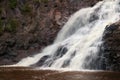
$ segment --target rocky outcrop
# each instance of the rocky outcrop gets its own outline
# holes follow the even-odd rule
[[[104,41],[102,47],[102,51],[104,52],[101,52],[103,56],[102,61],[103,59],[103,67],[105,70],[109,70],[120,71],[120,21],[117,22],[106,27],[106,29],[104,33],[103,40]]]
[[[85,7],[92,6],[97,2],[101,0],[0,0],[0,65],[11,64],[18,62],[21,58],[28,56],[33,55],[36,53],[40,52],[41,49],[48,45],[52,43],[56,36],[58,32],[67,20],[68,20],[69,16],[79,9]]]

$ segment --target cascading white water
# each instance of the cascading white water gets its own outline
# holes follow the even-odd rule
[[[98,69],[98,67],[102,66],[100,65],[100,61],[97,61],[100,56],[98,55],[99,51],[99,46],[101,45],[102,41],[101,42],[102,36],[106,26],[119,20],[120,18],[120,5],[119,0],[105,0],[98,3],[93,7],[85,8],[78,11],[74,14],[71,17],[59,33],[56,39],[53,44],[47,47],[40,53],[31,57],[28,57],[23,59],[18,63],[13,66],[28,66],[32,65],[36,63],[39,63],[39,66],[42,68],[48,67],[53,68],[59,69],[61,68],[80,69]]]

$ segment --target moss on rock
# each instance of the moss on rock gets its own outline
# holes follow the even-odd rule
[[[5,31],[12,32],[16,32],[16,27],[17,29],[18,24],[17,20],[13,19],[10,19],[8,22],[6,28],[5,26]]]
[[[49,0],[34,0],[35,2],[44,3],[48,3]]]
[[[0,20],[0,36],[2,34],[3,30],[3,24],[1,18]]]
[[[17,0],[9,0],[9,7],[12,9],[16,8],[17,4]]]
[[[31,12],[31,7],[27,4],[26,4],[22,6],[21,10],[23,13],[27,13]]]

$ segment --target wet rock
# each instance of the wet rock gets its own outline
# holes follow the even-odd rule
[[[61,24],[59,20],[63,17],[60,15],[62,15],[60,11],[55,11],[54,15],[55,13],[55,20],[58,25],[62,25]]]
[[[42,66],[47,59],[51,57],[48,55],[44,56],[35,64],[30,66],[40,66],[38,67]]]
[[[117,22],[112,24],[106,27],[104,34],[103,39],[104,42],[102,46],[104,47],[102,50],[103,57],[105,57],[105,61],[103,61],[103,64],[106,64],[104,66],[106,70],[120,71],[120,55],[119,57],[120,53],[120,22],[119,21]]]
[[[112,33],[113,33],[113,31],[117,30],[118,26],[119,25],[112,24],[107,26],[106,26],[105,30],[107,31],[105,32]]]
[[[14,46],[16,41],[13,39],[8,39],[10,40],[6,40],[6,42],[7,46],[12,47]]]
[[[63,56],[68,50],[66,47],[62,46],[60,46],[56,52],[55,56],[53,57],[58,58],[59,58]]]
[[[95,14],[91,14],[91,16],[89,22],[92,22],[100,18],[96,15]]]

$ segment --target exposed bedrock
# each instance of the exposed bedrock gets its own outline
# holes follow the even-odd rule
[[[120,21],[119,21],[115,23],[107,26],[104,32],[103,40],[103,44],[101,48],[102,57],[103,65],[103,69],[108,70],[120,71]]]

